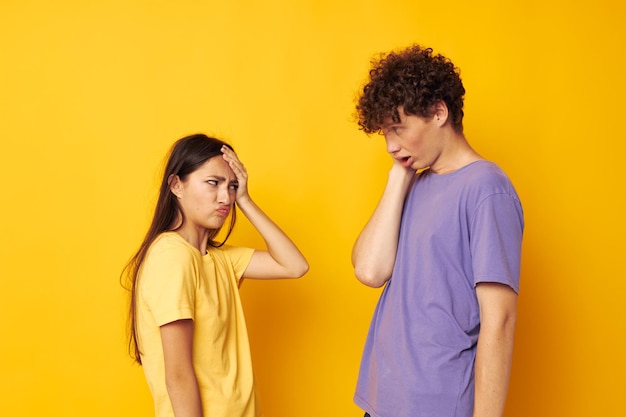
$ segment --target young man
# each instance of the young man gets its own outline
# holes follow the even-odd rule
[[[384,55],[374,63],[357,105],[360,128],[367,133],[382,133],[393,162],[385,189],[377,207],[355,243],[352,258],[356,276],[364,284],[373,287],[385,286],[375,311],[364,350],[354,402],[373,417],[499,417],[503,414],[511,367],[519,276],[521,243],[524,224],[520,201],[509,179],[494,163],[484,160],[469,144],[463,134],[463,98],[465,91],[457,69],[447,58],[433,53],[432,49],[416,46]]]

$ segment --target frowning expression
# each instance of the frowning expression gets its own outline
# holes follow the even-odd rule
[[[220,154],[208,160],[184,179],[175,181],[172,185],[172,191],[176,196],[185,219],[182,228],[209,229],[219,229],[227,218],[234,205],[238,184],[235,174]]]

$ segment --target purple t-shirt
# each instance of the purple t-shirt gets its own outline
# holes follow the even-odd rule
[[[428,170],[418,175],[405,203],[394,270],[378,302],[365,345],[355,397],[355,403],[375,417],[472,417],[474,397],[474,361],[480,325],[479,309],[475,289],[478,282],[494,282],[506,284],[518,293],[521,245],[524,223],[520,201],[509,179],[496,165],[488,161],[477,161],[449,174],[434,174]]]

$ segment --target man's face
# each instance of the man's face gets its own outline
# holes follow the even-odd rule
[[[383,124],[382,128],[382,132],[385,138],[387,146],[387,152],[407,169],[419,170],[431,166],[437,161],[441,154],[441,142],[436,134],[437,130],[437,126],[433,121],[434,117],[423,117],[415,115],[407,115],[401,105],[398,109],[400,118],[400,122],[394,122],[391,118],[387,118]]]

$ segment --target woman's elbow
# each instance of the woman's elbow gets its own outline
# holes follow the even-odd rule
[[[170,369],[166,369],[165,376],[165,381],[168,392],[174,392],[181,389],[186,389],[196,383],[196,380],[193,368],[183,368],[174,370]]]
[[[309,270],[309,264],[305,260],[298,270],[294,277],[295,278],[300,278],[306,274]]]
[[[309,269],[309,265],[307,261],[303,259],[303,261],[298,264],[299,265],[294,265],[287,273],[287,278],[297,279],[302,277],[303,276],[307,273]]]

